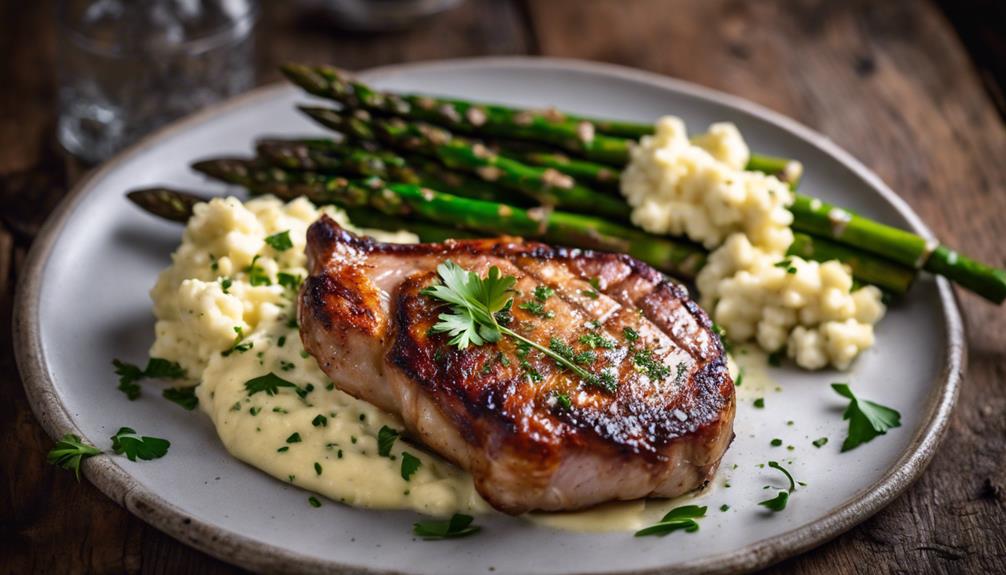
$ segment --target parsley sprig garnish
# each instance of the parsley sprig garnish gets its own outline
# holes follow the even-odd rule
[[[146,436],[139,436],[133,428],[121,427],[112,438],[112,450],[118,454],[125,454],[130,461],[134,461],[138,458],[146,461],[161,458],[166,454],[170,445],[169,441],[161,438]]]
[[[49,463],[60,467],[67,470],[73,471],[78,481],[80,480],[80,466],[83,460],[103,453],[100,449],[83,442],[79,436],[72,434],[66,434],[59,440],[54,448],[48,452],[47,459]]]
[[[446,333],[451,336],[449,344],[465,350],[469,345],[480,346],[484,344],[497,342],[504,335],[514,339],[520,344],[533,348],[571,371],[587,383],[608,387],[597,375],[578,365],[572,360],[511,330],[498,321],[497,314],[512,307],[515,281],[514,276],[503,276],[496,266],[492,267],[484,278],[455,264],[450,260],[438,265],[437,271],[442,283],[425,288],[423,294],[450,304],[450,312],[439,314],[439,322],[430,329],[435,333]]]
[[[421,521],[414,524],[413,529],[413,533],[418,536],[428,540],[464,537],[475,533],[479,531],[480,527],[472,524],[474,519],[472,516],[455,513],[449,520],[435,520]]]
[[[872,440],[879,435],[884,435],[889,429],[901,427],[900,413],[894,409],[869,401],[857,398],[847,383],[833,383],[832,388],[840,395],[849,399],[850,403],[843,414],[843,420],[849,420],[848,434],[842,445],[841,451],[846,452]]]
[[[150,357],[144,370],[136,365],[116,359],[112,361],[116,373],[119,377],[118,389],[124,393],[130,401],[140,397],[141,389],[137,382],[144,379],[182,379],[186,377],[186,372],[178,363],[160,358]]]
[[[663,536],[678,530],[683,530],[687,532],[694,532],[698,530],[699,526],[695,519],[704,517],[707,509],[706,506],[687,505],[673,509],[666,514],[658,523],[640,530],[635,533],[636,537],[655,535]]]

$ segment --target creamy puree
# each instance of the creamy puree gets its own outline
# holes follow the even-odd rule
[[[408,509],[439,516],[460,512],[474,514],[493,512],[474,488],[471,476],[438,456],[398,438],[388,458],[377,453],[380,428],[404,429],[400,419],[338,390],[304,350],[295,321],[296,288],[279,284],[280,273],[306,278],[305,234],[309,225],[324,212],[349,229],[355,229],[342,211],[329,207],[319,209],[304,198],[286,204],[266,196],[243,203],[232,197],[197,205],[170,266],[162,272],[151,294],[158,323],[151,355],[179,362],[187,371],[203,411],[209,415],[225,448],[235,457],[279,479],[345,504],[367,508]],[[526,519],[555,528],[591,532],[636,530],[657,521],[681,500],[639,500],[611,503],[580,512],[527,514]],[[300,388],[277,387],[273,396],[263,390],[250,395],[245,383],[271,373]],[[406,481],[401,473],[404,451],[421,460],[421,467]],[[361,230],[382,241],[417,241],[412,234]],[[290,246],[279,250],[265,239],[288,230]]]

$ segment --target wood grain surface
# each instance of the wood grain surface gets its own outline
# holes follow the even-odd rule
[[[259,30],[261,82],[276,81],[275,63],[290,60],[329,62],[354,69],[414,60],[493,54],[537,54],[613,62],[670,75],[748,98],[794,118],[829,136],[874,170],[918,211],[945,242],[984,261],[1006,265],[1006,130],[995,106],[1002,93],[994,76],[1003,61],[987,54],[970,57],[959,35],[934,2],[913,0],[795,1],[688,0],[469,0],[460,8],[410,31],[372,36],[336,31],[315,15],[298,14],[289,3],[267,2]],[[227,573],[240,571],[187,547],[134,518],[88,484],[44,463],[52,442],[32,418],[13,359],[10,320],[16,273],[40,224],[84,169],[60,150],[53,137],[55,118],[55,35],[51,2],[0,2],[0,244],[0,485],[0,573]],[[1002,573],[1006,565],[1006,311],[963,292],[960,296],[968,331],[970,365],[950,432],[926,475],[889,508],[829,544],[771,568],[778,573]],[[968,46],[1003,45],[1003,35],[966,40]],[[996,26],[978,22],[983,35]],[[950,12],[957,22],[968,10]]]

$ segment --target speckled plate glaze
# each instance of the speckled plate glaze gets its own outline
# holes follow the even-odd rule
[[[266,134],[295,135],[320,131],[296,112],[292,104],[307,99],[290,86],[268,86],[175,124],[125,152],[80,184],[49,222],[34,247],[19,289],[15,322],[18,362],[35,414],[53,438],[71,431],[104,448],[116,429],[124,425],[173,441],[167,458],[137,464],[118,457],[95,457],[84,464],[85,477],[137,516],[186,543],[232,563],[266,572],[565,573],[739,572],[760,567],[819,545],[883,508],[923,472],[947,425],[965,363],[961,321],[951,288],[945,280],[924,277],[879,325],[877,346],[861,357],[850,374],[800,372],[793,367],[769,370],[776,383],[760,390],[741,386],[735,438],[713,487],[696,498],[710,509],[697,534],[676,533],[664,538],[633,538],[630,533],[578,533],[561,531],[502,516],[479,517],[484,532],[468,539],[432,542],[413,539],[410,530],[416,514],[355,509],[329,503],[316,510],[306,503],[307,494],[228,457],[206,416],[178,409],[149,388],[140,401],[130,402],[118,391],[109,361],[114,357],[143,359],[154,334],[148,291],[180,239],[181,228],[144,214],[123,200],[126,189],[159,183],[226,193],[227,189],[207,183],[186,168],[190,161],[207,155],[250,152],[253,138]],[[554,105],[581,114],[649,121],[669,112],[683,117],[694,132],[715,121],[735,121],[755,150],[800,159],[808,169],[802,187],[817,197],[930,236],[920,218],[871,172],[819,134],[746,101],[659,76],[612,66],[557,60],[510,58],[440,62],[376,69],[364,76],[382,88],[419,91],[530,106]],[[841,401],[827,385],[836,380],[850,381],[857,392],[902,411],[903,427],[849,453],[838,452],[845,432]],[[806,486],[795,492],[786,511],[772,515],[757,505],[781,479],[775,471],[757,467],[770,459],[793,460],[789,467]],[[817,449],[810,442],[825,435],[831,441]],[[764,410],[752,407],[754,397],[765,397]],[[784,446],[771,448],[769,440],[779,437]]]

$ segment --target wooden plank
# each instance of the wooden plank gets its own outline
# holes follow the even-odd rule
[[[944,241],[979,259],[1002,266],[1006,260],[1002,231],[1006,222],[1006,130],[951,27],[931,3],[908,0],[829,2],[739,2],[728,0],[665,1],[661,0],[553,0],[527,3],[539,48],[544,55],[603,60],[656,71],[743,96],[789,115],[826,134],[873,169],[921,214]],[[889,508],[833,543],[777,567],[777,572],[1000,572],[1006,552],[1004,496],[1006,492],[1006,388],[1002,385],[1006,360],[1006,312],[965,293],[960,296],[969,330],[970,366],[955,419],[944,445],[924,477]]]

